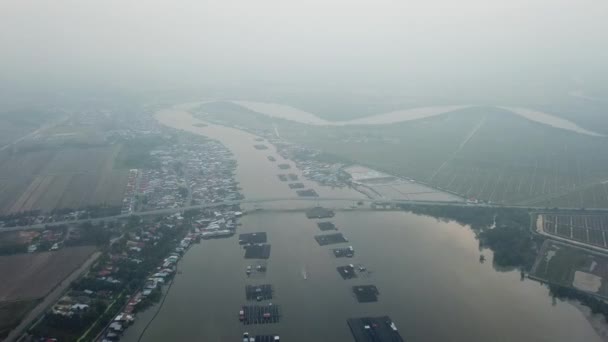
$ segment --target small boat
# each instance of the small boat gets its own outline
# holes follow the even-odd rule
[[[308,277],[306,269],[303,266],[301,273],[304,280],[305,278],[305,281]]]

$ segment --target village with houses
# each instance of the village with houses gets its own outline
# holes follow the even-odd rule
[[[229,237],[235,234],[241,212],[238,206],[220,206],[210,209],[194,209],[165,213],[169,209],[239,200],[243,198],[234,175],[236,162],[228,149],[219,142],[160,127],[150,116],[132,116],[120,129],[106,132],[100,139],[107,143],[121,145],[114,164],[125,168],[122,197],[111,203],[105,202],[48,210],[35,209],[16,212],[6,212],[0,216],[0,256],[0,270],[13,279],[0,287],[0,303],[12,303],[0,306],[0,337],[12,340],[21,337],[23,341],[57,341],[74,340],[117,341],[125,330],[137,319],[137,313],[159,300],[177,272],[176,265],[191,245],[205,239]],[[96,114],[78,121],[93,125],[98,124]],[[31,266],[21,276],[15,277],[24,263]]]

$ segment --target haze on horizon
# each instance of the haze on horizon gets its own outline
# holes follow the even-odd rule
[[[502,1],[494,0],[366,1],[326,0],[292,1],[272,0],[250,1],[223,0],[219,1],[159,1],[113,0],[84,2],[75,0],[8,0],[0,3],[0,47],[0,88],[5,95],[0,101],[12,99],[13,93],[42,93],[51,94],[89,89],[93,91],[133,92],[210,89],[251,89],[255,93],[311,91],[406,94],[417,96],[441,96],[475,100],[486,97],[566,96],[569,92],[578,91],[587,96],[604,96],[608,91],[604,81],[608,71],[608,2],[601,0],[522,0]]]

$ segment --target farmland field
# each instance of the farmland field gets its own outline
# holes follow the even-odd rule
[[[29,254],[20,254],[0,257],[0,273],[4,279],[0,283],[0,302],[42,298],[62,280],[75,270],[95,251],[95,247],[87,246],[82,247],[75,247],[65,248],[58,251]]]
[[[99,204],[120,205],[128,176],[128,169],[114,169],[114,161],[121,148],[119,145],[77,148],[73,147],[44,149],[40,151],[28,151],[14,155],[6,155],[0,158],[0,188],[2,192],[0,199],[0,213],[14,213],[31,210],[49,211],[56,208],[77,208],[82,206]]]
[[[530,273],[531,277],[539,279],[545,282],[567,287],[575,288],[579,290],[607,298],[608,294],[608,258],[604,255],[595,253],[551,240],[546,240]]]
[[[231,103],[216,102],[203,104],[200,111],[204,118],[250,129],[261,135],[274,136],[278,132],[286,140],[321,150],[342,160],[364,165],[399,176],[412,178],[419,182],[456,193],[466,198],[498,203],[548,207],[597,208],[608,208],[608,153],[608,139],[565,131],[519,117],[499,109],[479,107],[461,110],[433,117],[390,125],[334,127],[304,125],[280,119],[273,119]]]
[[[537,229],[551,235],[555,235],[591,245],[606,248],[608,247],[608,236],[606,236],[608,229],[608,215],[594,214],[549,214],[546,213],[538,215],[536,223]]]
[[[10,301],[0,302],[0,339],[4,338],[9,332],[12,328],[18,325],[21,320],[38,302],[38,300],[23,300],[21,301]]]

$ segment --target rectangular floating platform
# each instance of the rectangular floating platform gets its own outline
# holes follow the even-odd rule
[[[268,156],[267,159],[272,162],[275,162],[276,160],[277,159],[272,156]]]
[[[298,175],[291,173],[289,173],[288,176],[291,181],[297,181],[298,179]]]
[[[263,261],[252,265],[248,265],[246,269],[246,274],[248,278],[260,278],[264,277],[267,271],[267,266],[265,261]]]
[[[389,316],[384,316],[380,317],[371,317],[353,318],[346,320],[356,342],[404,342],[404,340],[401,336],[396,326]]]
[[[278,323],[280,318],[279,307],[276,305],[266,305],[262,306],[255,305],[251,306],[242,306],[242,316],[239,312],[239,318],[245,325],[256,324],[261,324]]]
[[[316,219],[331,218],[335,216],[335,213],[331,210],[320,207],[314,207],[314,208],[308,210],[306,213],[307,218],[312,219]]]
[[[264,232],[255,232],[257,233],[252,233],[240,234],[239,237],[239,244],[243,245],[246,244],[253,244],[266,243],[267,241],[267,234]]]
[[[284,174],[279,174],[278,177],[281,181],[286,182],[284,181],[288,181],[288,179],[286,175]]]
[[[356,270],[354,266],[352,265],[346,265],[348,266],[343,266],[337,267],[337,270],[344,280],[345,279],[350,279],[357,278]]]
[[[325,222],[318,222],[317,224],[318,228],[322,231],[337,230],[337,228],[333,223],[328,221],[323,221]]]
[[[251,339],[252,338],[254,339],[249,341],[262,342],[272,342],[279,341],[275,338],[278,338],[278,335],[254,335],[256,336],[252,336],[248,337]],[[244,336],[243,341],[245,341],[245,337]]]
[[[286,170],[286,169],[290,169],[291,167],[291,165],[287,164],[283,164],[285,163],[281,164],[278,165],[279,169]]]
[[[336,258],[349,257],[349,258],[354,256],[354,248],[351,246],[343,248],[336,248],[332,250],[333,253]]]
[[[321,247],[322,246],[333,244],[342,243],[348,242],[348,240],[344,237],[342,233],[333,233],[335,234],[318,235],[314,236],[315,239]]]
[[[301,189],[305,187],[306,186],[302,183],[290,183],[289,186],[290,189]]]
[[[269,148],[266,145],[262,144],[258,144],[254,145],[255,148],[259,150],[266,150]]]
[[[257,244],[255,245],[245,246],[244,249],[245,249],[245,253],[244,257],[247,259],[267,259],[270,257],[271,245],[269,244]]]
[[[263,300],[270,300],[273,296],[273,292],[272,285],[268,284],[264,284],[260,285],[247,285],[245,289],[246,295],[246,299],[251,301],[254,300],[260,301]]]
[[[352,290],[356,297],[358,302],[361,303],[375,302],[378,301],[379,290],[373,285],[360,285],[358,286],[352,286]]]
[[[296,192],[298,196],[303,197],[318,197],[318,196],[317,192],[313,189],[308,189],[306,190],[297,190]]]

